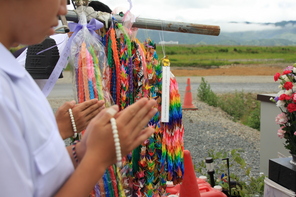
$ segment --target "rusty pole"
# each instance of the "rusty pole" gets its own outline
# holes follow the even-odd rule
[[[169,21],[158,20],[154,19],[142,18],[136,18],[136,20],[134,24],[133,22],[133,27],[144,29],[158,30],[176,32],[185,33],[198,34],[207,35],[218,36],[220,33],[220,27],[218,26],[210,25],[198,24],[181,22]],[[66,18],[69,22],[70,21],[78,22],[78,17],[75,11],[69,9]],[[116,21],[121,22],[122,22],[122,17],[118,15],[112,15],[112,16]],[[111,22],[111,18],[110,21],[108,22]]]

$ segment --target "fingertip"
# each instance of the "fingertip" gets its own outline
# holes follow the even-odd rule
[[[155,129],[151,127],[146,127],[148,128],[143,129],[139,135],[138,137],[141,138],[141,142],[143,142],[153,135],[155,133]]]
[[[149,101],[148,98],[144,97],[139,100],[137,100],[145,103],[147,103]]]
[[[154,107],[153,106],[153,110],[152,108],[154,115],[158,112],[158,109]]]
[[[157,101],[153,99],[149,102],[152,102],[153,104],[153,106],[157,106]]]
[[[89,100],[93,103],[97,103],[98,101],[98,99],[97,98]]]
[[[148,129],[149,137],[155,133],[155,129],[153,127],[149,127]]]
[[[105,101],[103,100],[98,100],[97,102],[100,104],[105,104]]]

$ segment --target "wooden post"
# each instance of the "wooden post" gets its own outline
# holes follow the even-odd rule
[[[158,30],[176,32],[185,33],[198,34],[207,35],[218,36],[220,33],[220,28],[219,26],[188,23],[183,22],[167,21],[153,19],[143,18],[136,18],[136,20],[134,24],[133,22],[133,27],[135,27],[145,29]],[[66,18],[69,22],[70,21],[78,22],[78,17],[75,11],[69,9]],[[122,22],[122,17],[118,15],[113,15],[112,17],[119,22]],[[111,22],[111,18],[110,21],[108,22]]]

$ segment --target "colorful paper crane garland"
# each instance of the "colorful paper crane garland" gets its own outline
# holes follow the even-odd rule
[[[130,105],[140,98],[144,97],[157,100],[159,112],[151,119],[148,126],[155,127],[155,133],[140,146],[125,158],[124,157],[125,164],[121,170],[114,166],[110,166],[106,171],[102,179],[99,181],[91,195],[96,196],[116,197],[121,196],[144,196],[150,197],[165,196],[166,181],[172,181],[176,184],[181,182],[184,173],[183,158],[183,152],[184,146],[183,142],[184,128],[182,122],[182,112],[179,92],[176,79],[172,76],[170,82],[169,123],[164,123],[160,122],[162,89],[162,66],[159,61],[155,49],[156,45],[150,39],[143,44],[136,39],[131,39],[125,28],[120,24],[114,22],[103,39],[106,44],[104,49],[96,47],[91,43],[87,37],[81,41],[78,54],[73,54],[74,57],[78,57],[77,61],[77,65],[74,65],[77,91],[77,98],[79,103],[93,98],[104,99],[111,103],[113,102],[119,105],[121,110]],[[112,99],[107,96],[111,95]]]

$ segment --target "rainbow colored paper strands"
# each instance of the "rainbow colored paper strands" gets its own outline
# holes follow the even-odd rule
[[[115,65],[115,69],[112,72],[112,78],[113,88],[115,85],[116,89],[115,94],[113,91],[113,100],[116,101],[117,104],[120,103],[120,75],[118,75],[120,72],[120,62],[117,49],[116,38],[115,32],[114,28],[110,28],[110,32],[109,41],[111,45],[113,58],[113,61]],[[114,87],[112,90],[114,91]],[[117,73],[117,77],[116,75]],[[113,83],[114,82],[116,83]]]
[[[157,196],[161,195],[165,193],[165,185],[166,181],[161,177],[165,177],[165,171],[162,167],[164,173],[159,173],[161,172],[160,163],[158,162],[161,155],[161,133],[159,127],[157,127],[159,120],[159,112],[150,120],[149,125],[156,128],[156,131],[152,137],[145,141],[140,149],[140,160],[138,161],[139,165],[139,171],[134,173],[133,181],[134,185],[133,188],[134,190],[133,195],[140,196]],[[154,76],[153,79],[155,80],[150,80],[143,78],[143,82],[142,90],[144,94],[143,95],[149,98],[155,98],[160,95],[158,91],[161,83],[161,68],[157,61],[151,61],[147,67],[147,72]],[[155,76],[158,71],[159,75]],[[143,74],[141,72],[140,76]],[[132,165],[135,166],[135,164]]]
[[[108,197],[127,196],[144,196],[148,197],[165,196],[166,181],[169,180],[179,184],[184,174],[183,157],[184,146],[183,141],[184,130],[182,122],[182,112],[180,99],[177,82],[174,78],[170,78],[170,108],[169,123],[160,123],[162,67],[158,61],[157,54],[153,48],[154,44],[150,39],[145,43],[145,47],[137,40],[131,41],[123,26],[118,24],[110,28],[106,37],[106,48],[109,67],[102,72],[99,66],[100,62],[95,47],[82,42],[76,71],[77,85],[77,94],[79,102],[94,98],[104,98],[107,91],[109,90],[115,103],[120,105],[120,109],[123,109],[141,97],[145,97],[157,100],[159,112],[150,120],[149,125],[155,129],[155,133],[131,154],[123,160],[125,164],[122,169],[112,166],[107,169],[102,179],[98,181],[92,196],[104,196]],[[115,27],[122,34],[117,38],[115,32]],[[120,182],[124,180],[124,185]]]
[[[180,100],[180,96],[178,92],[178,86],[176,80],[173,78],[171,78],[170,93],[170,118],[169,123],[163,123],[164,130],[163,137],[163,153],[166,157],[167,163],[167,167],[168,175],[167,180],[172,181],[176,184],[181,182],[184,172],[183,156],[184,144],[183,142],[184,128],[182,124],[182,110]]]
[[[110,28],[109,32],[108,41],[108,47],[107,45],[108,51],[107,55],[108,57],[108,62],[110,66],[110,74],[112,77],[110,86],[111,90],[112,96],[115,102],[116,103],[120,105],[120,109],[124,109],[127,105],[126,92],[128,89],[128,82],[127,78],[128,76],[126,73],[126,67],[124,66],[124,62],[126,62],[124,58],[127,57],[123,54],[126,52],[122,50],[117,51],[118,41],[115,36],[115,32],[114,28]],[[119,182],[118,187],[118,194],[116,193],[113,195],[118,196],[120,193],[120,196],[124,196],[123,188],[121,184]],[[115,176],[111,176],[110,178],[112,182],[116,181],[116,177]],[[104,185],[108,184],[107,179],[104,180]],[[111,169],[108,169],[105,174],[109,174],[110,170]],[[117,189],[114,189],[115,185],[113,185],[113,191]],[[121,43],[122,45],[125,43]],[[121,176],[116,176],[119,177]]]
[[[146,69],[145,54],[142,48],[142,45],[138,44],[140,43],[137,39],[133,44],[134,47],[132,51],[133,51],[133,57],[132,61],[134,65],[134,76],[133,80],[134,86],[134,94],[135,98],[134,99],[135,101],[143,97],[142,84],[143,86],[143,80],[147,79],[147,77],[145,77],[144,73],[146,73]]]
[[[93,61],[93,65],[95,77],[92,82],[97,85],[96,86],[98,91],[97,90],[97,95],[95,95],[95,98],[98,98],[99,100],[103,100],[104,98],[102,83],[99,83],[103,81],[102,79],[102,75],[99,67],[99,60],[94,51],[93,47],[90,46],[89,49],[91,56],[92,54]]]
[[[125,70],[124,75],[127,77],[122,79],[122,84],[125,88],[126,87],[124,94],[126,95],[128,101],[127,102],[128,105],[134,103],[133,86],[133,71],[132,54],[132,50],[131,41],[122,24],[118,23],[117,25],[119,30],[122,32],[120,42],[121,48],[120,53],[121,63],[124,67]],[[123,39],[122,37],[123,35]]]
[[[147,153],[146,157],[142,157],[141,163],[147,163],[148,169],[141,169],[146,171],[146,190],[148,192],[143,195],[150,196],[155,195],[155,191],[160,195],[164,194],[165,188],[166,180],[172,180],[175,184],[181,181],[184,173],[183,158],[183,151],[184,147],[183,142],[183,137],[184,129],[182,123],[182,109],[176,80],[171,77],[170,96],[170,116],[169,123],[163,124],[159,123],[159,113],[148,123],[155,126],[156,131],[153,137],[154,139],[149,138],[148,144],[146,144]],[[152,65],[156,62],[153,57],[147,65],[147,72],[150,80],[154,74],[156,77],[155,83],[147,85],[149,87],[144,90],[146,95],[147,93],[153,98],[161,96],[161,88],[162,73],[160,64]],[[159,178],[159,182],[158,184],[154,182],[154,188],[151,187],[151,181],[156,179]],[[153,174],[150,170],[154,168],[158,168],[158,174]],[[150,57],[155,56],[155,54],[150,54]],[[157,158],[160,162],[160,164],[157,163]],[[156,155],[151,154],[155,151]],[[149,93],[145,92],[149,89]],[[161,104],[159,102],[159,110]],[[147,58],[149,60],[149,53]]]
[[[114,66],[113,53],[111,45],[112,45],[112,39],[111,41],[110,36],[108,36],[107,41],[108,45],[106,46],[108,50],[107,51],[108,63],[110,68],[109,71],[109,76],[111,77],[110,82],[110,92],[113,100],[116,101],[116,73],[116,69],[114,69]]]
[[[79,102],[83,102],[83,101],[91,99],[100,97],[104,100],[104,94],[102,88],[102,77],[100,69],[98,66],[98,60],[92,47],[90,45],[87,49],[85,42],[82,42],[78,57],[78,64],[76,72],[77,74],[77,90],[78,98]],[[118,196],[125,197],[122,187],[116,181],[116,177],[120,177],[117,173],[113,173],[115,169],[117,171],[116,167],[110,167],[106,172],[103,178],[103,185],[96,185],[93,192],[89,195],[94,196],[99,195],[104,196],[116,197]]]
[[[123,37],[122,36],[118,39],[119,51],[120,64],[121,64],[119,75],[120,77],[120,99],[119,103],[117,103],[120,107],[120,109],[124,109],[127,105],[129,105],[127,96],[127,92],[129,88],[128,79],[128,73],[127,60],[125,60],[129,57],[126,54],[126,49]]]
[[[102,85],[101,86],[102,82],[100,71],[99,69],[94,62],[97,59],[95,55],[92,56],[90,52],[86,49],[86,44],[83,42],[81,46],[81,50],[79,54],[77,74],[77,83],[78,99],[79,103],[84,101],[87,100],[95,98],[103,99],[104,98],[103,94]],[[88,49],[92,50],[94,49],[90,48]],[[95,58],[92,57],[94,56]]]

